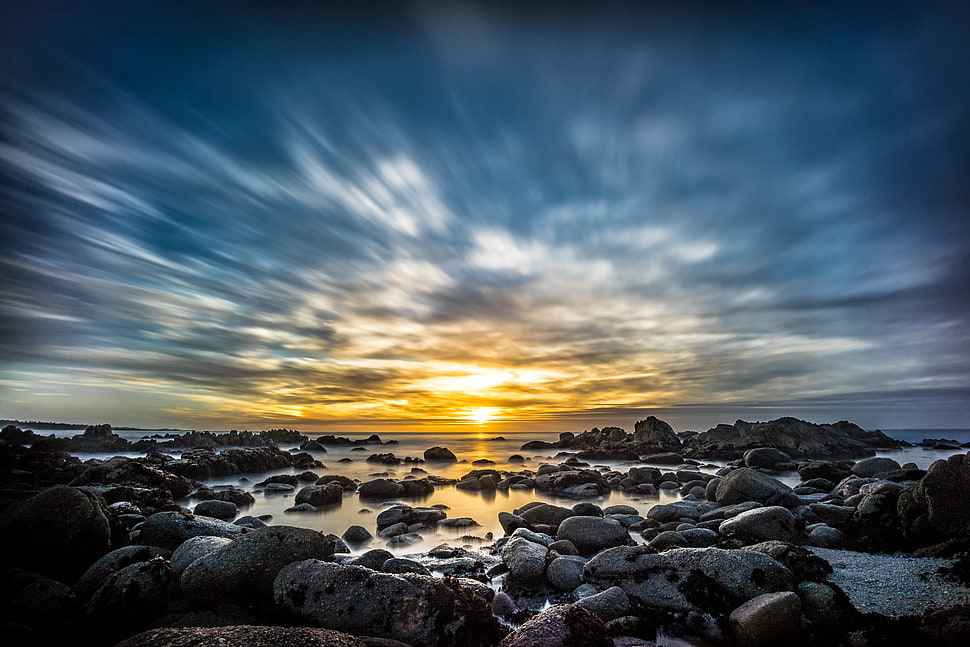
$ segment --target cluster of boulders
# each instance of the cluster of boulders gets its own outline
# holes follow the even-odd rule
[[[636,423],[632,434],[619,427],[594,428],[577,435],[570,432],[562,433],[558,442],[533,441],[523,445],[522,449],[534,450],[554,448],[578,450],[577,458],[596,460],[636,460],[645,455],[669,452],[675,452],[685,457],[708,459],[738,459],[746,450],[762,447],[771,447],[784,451],[793,457],[811,457],[815,456],[855,458],[875,455],[874,449],[888,449],[910,446],[906,442],[893,439],[880,431],[867,431],[850,422],[843,421],[832,424],[817,424],[789,417],[766,422],[746,422],[738,419],[733,425],[721,424],[703,433],[687,432],[676,434],[668,423],[651,416]]]

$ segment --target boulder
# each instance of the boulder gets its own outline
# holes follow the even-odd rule
[[[791,457],[786,453],[773,447],[761,447],[745,451],[742,457],[744,463],[747,467],[758,468],[771,468],[779,463],[784,463],[790,461]]]
[[[424,459],[427,461],[452,462],[457,462],[457,457],[450,449],[436,446],[428,449],[424,451]]]
[[[570,517],[574,516],[574,512],[569,508],[543,503],[540,504],[523,511],[518,515],[529,524],[540,524],[557,527],[562,521]]]
[[[176,576],[180,578],[182,574],[189,565],[197,559],[211,553],[225,545],[231,543],[232,539],[212,536],[197,536],[186,540],[177,548],[172,553],[170,565]]]
[[[148,623],[162,616],[167,610],[168,604],[180,595],[178,580],[164,559],[159,556],[146,562],[134,563],[111,574],[81,609],[82,623],[92,631],[96,631],[99,639],[116,640],[124,636],[147,627]]]
[[[358,492],[362,499],[381,500],[392,499],[404,494],[404,486],[397,482],[386,479],[377,479],[360,484]]]
[[[603,589],[619,585],[633,602],[652,612],[667,615],[671,621],[698,620],[705,614],[725,616],[742,603],[764,593],[795,590],[796,579],[788,569],[770,556],[754,551],[725,550],[717,548],[674,548],[658,554],[646,546],[612,548],[599,553],[588,562],[584,571],[585,580]]]
[[[649,453],[675,451],[680,448],[681,442],[670,425],[664,421],[650,415],[647,419],[636,422],[632,440],[638,450],[644,453]]]
[[[340,631],[397,640],[416,647],[442,647],[458,644],[469,647],[492,647],[503,633],[491,610],[491,592],[463,585],[460,580],[436,578],[412,574],[397,575],[377,572],[358,566],[338,564],[311,559],[292,563],[280,570],[274,585],[275,600],[279,606],[305,622]]]
[[[555,605],[539,613],[530,619],[502,640],[498,647],[571,647],[575,646],[592,647],[613,647],[613,642],[606,632],[603,621],[591,612],[577,605]]]
[[[583,570],[587,560],[581,557],[573,555],[555,557],[546,567],[545,576],[547,581],[560,591],[571,592],[583,583]]]
[[[585,516],[575,516],[564,519],[560,524],[556,536],[556,540],[568,540],[574,545],[581,555],[590,556],[604,549],[619,546],[632,544],[633,540],[624,526],[616,520],[608,518]]]
[[[193,511],[196,515],[211,517],[227,521],[233,520],[238,515],[238,509],[236,504],[228,501],[214,500],[203,501],[196,505]]]
[[[341,632],[318,628],[240,625],[240,626],[159,628],[150,630],[127,638],[115,647],[332,647],[378,647],[378,645],[371,645],[354,636]],[[402,647],[390,644],[386,647]]]
[[[718,532],[725,538],[732,539],[744,545],[758,543],[763,541],[774,540],[796,543],[803,543],[806,538],[804,527],[787,508],[779,506],[769,506],[749,510],[722,522],[718,528]]]
[[[925,545],[939,541],[970,537],[970,453],[953,455],[944,460],[935,461],[913,488],[900,494],[897,504],[899,519],[910,542],[919,545]]]
[[[15,538],[15,542],[0,551],[0,559],[6,564],[14,565],[67,582],[72,582],[111,548],[111,533],[106,507],[101,499],[85,489],[65,486],[55,486],[44,490],[25,500],[9,505],[0,517],[0,537]]]
[[[742,468],[732,471],[723,477],[716,490],[716,500],[723,505],[727,505],[755,501],[769,506],[778,505],[789,508],[797,506],[800,502],[790,487],[779,481],[758,471],[748,468]]]
[[[767,645],[775,645],[794,635],[800,628],[801,601],[795,592],[777,592],[764,594],[747,601],[730,613],[729,623],[739,647],[761,647]]]
[[[141,527],[138,537],[138,543],[173,550],[186,540],[196,536],[214,536],[234,539],[246,533],[249,529],[209,517],[198,517],[178,512],[159,512],[148,517]]]
[[[306,503],[315,507],[342,502],[344,490],[343,486],[337,482],[329,482],[324,484],[317,484],[306,486],[300,489],[295,498],[296,505]]]
[[[193,561],[181,575],[181,584],[186,597],[216,600],[243,606],[271,607],[273,597],[273,582],[280,569],[292,562],[309,559],[329,559],[334,553],[334,542],[329,537],[313,529],[284,526],[272,526],[251,532]]]
[[[615,586],[596,594],[582,598],[574,604],[584,608],[596,615],[605,622],[628,615],[631,609],[630,601],[625,591],[621,587]]]
[[[373,536],[367,528],[357,525],[348,527],[341,537],[348,545],[357,546],[364,544],[373,539]]]
[[[509,572],[506,582],[512,586],[533,585],[542,583],[546,567],[547,546],[529,540],[522,537],[512,537],[501,549],[502,560],[509,567]]]
[[[166,558],[172,556],[171,551],[150,546],[130,545],[110,551],[88,567],[82,576],[78,579],[73,588],[77,595],[82,601],[88,599],[104,582],[110,575],[129,565],[141,562],[145,562],[157,557]]]
[[[893,459],[885,457],[873,457],[861,460],[852,466],[851,471],[855,475],[863,478],[874,477],[902,469],[900,464]]]

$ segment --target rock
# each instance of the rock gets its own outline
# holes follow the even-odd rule
[[[232,540],[224,537],[206,536],[197,536],[186,540],[172,553],[170,565],[174,574],[179,578],[188,566],[197,559],[209,554],[230,543]]]
[[[115,647],[335,647],[382,647],[381,645],[366,643],[361,639],[345,633],[319,628],[242,625],[238,626],[157,628],[130,637],[119,643]],[[402,647],[398,644],[389,645],[385,647]]]
[[[158,557],[146,562],[134,563],[111,574],[82,608],[81,612],[83,625],[96,632],[100,640],[117,639],[144,628],[152,621],[164,614],[170,601],[174,600],[180,593],[177,578],[163,558]]]
[[[356,525],[351,526],[343,533],[342,538],[348,545],[357,546],[364,544],[373,539],[373,536],[365,527]]]
[[[778,592],[765,594],[751,599],[732,611],[729,617],[729,623],[740,647],[758,647],[775,644],[794,634],[800,626],[801,601],[795,592]]]
[[[192,537],[205,535],[234,539],[246,533],[249,529],[219,520],[207,517],[197,517],[178,512],[159,512],[148,517],[141,527],[137,542],[144,545],[154,546],[174,550],[184,541]]]
[[[844,461],[837,462],[831,461],[811,461],[799,465],[798,470],[800,478],[804,481],[819,478],[825,479],[833,483],[837,483],[851,474],[851,463]]]
[[[815,458],[838,457],[850,458],[871,456],[875,453],[869,443],[862,439],[867,437],[865,431],[850,423],[816,424],[788,417],[766,422],[747,422],[739,420],[733,425],[720,424],[714,428],[689,438],[683,445],[683,454],[687,457],[717,459],[740,459],[744,452],[750,449],[769,447],[782,451],[793,457],[810,457]],[[887,437],[883,443],[887,446],[899,446]]]
[[[575,516],[564,519],[559,526],[555,540],[568,540],[574,545],[581,555],[591,556],[603,549],[632,544],[632,539],[626,529],[616,520],[607,518],[580,516]]]
[[[523,511],[519,516],[529,524],[540,524],[557,527],[564,520],[575,515],[570,508],[543,503],[540,504]]]
[[[492,601],[492,611],[495,616],[512,616],[517,612],[517,608],[511,596],[504,592],[500,592],[496,593]]]
[[[744,547],[741,552],[758,552],[770,556],[790,571],[798,581],[821,581],[834,571],[832,567],[824,558],[818,556],[815,552],[804,547],[781,541],[768,541]]]
[[[778,505],[790,508],[799,504],[798,498],[787,485],[771,477],[749,468],[741,468],[733,471],[723,477],[716,490],[716,500],[723,505],[727,505],[755,501],[769,506]]]
[[[699,527],[679,531],[685,542],[684,547],[696,547],[700,548],[712,546],[716,544],[720,537],[717,531],[711,529]]]
[[[0,592],[3,608],[4,642],[9,645],[65,644],[76,631],[72,623],[77,603],[77,597],[74,590],[66,584],[45,576],[12,569],[4,573]],[[18,641],[18,636],[11,634],[10,630],[13,623],[31,628],[34,640]]]
[[[689,545],[681,532],[673,531],[663,531],[648,542],[650,547],[660,551],[673,547],[686,547]]]
[[[545,575],[547,581],[560,591],[569,592],[574,590],[583,583],[583,570],[587,560],[581,557],[571,555],[558,557],[552,560],[546,568]]]
[[[650,415],[647,419],[636,422],[633,437],[633,442],[641,453],[672,452],[680,448],[681,442],[669,424]]]
[[[899,519],[909,542],[923,546],[949,539],[970,537],[970,454],[954,454],[945,460],[935,461],[929,468],[925,476],[911,489],[900,494],[897,505]]]
[[[809,545],[825,548],[838,549],[846,548],[846,539],[843,533],[839,530],[825,524],[817,524],[809,530],[807,541]]]
[[[500,512],[498,515],[498,520],[503,529],[506,534],[511,534],[516,528],[528,528],[532,525],[521,517],[512,513],[504,512]]]
[[[546,557],[549,549],[544,545],[530,541],[522,537],[512,537],[501,549],[502,560],[509,568],[509,573],[506,582],[512,586],[535,585],[541,583],[546,569]]]
[[[605,622],[628,615],[631,609],[629,597],[621,587],[615,586],[596,594],[581,599],[574,604],[584,608],[596,615]]]
[[[801,612],[812,623],[831,626],[844,621],[844,612],[834,589],[826,583],[807,581],[798,584],[797,592],[801,602]]]
[[[576,547],[570,540],[556,540],[548,545],[550,551],[554,551],[561,555],[579,555],[578,549]]]
[[[795,578],[787,568],[768,555],[752,551],[726,550],[715,548],[674,548],[658,554],[645,546],[610,548],[593,557],[586,565],[584,576],[587,581],[604,589],[620,585],[634,603],[654,612],[668,615],[672,621],[679,614],[686,614],[697,620],[704,614],[726,615],[743,602],[764,593],[795,590]]]
[[[883,474],[901,469],[900,464],[893,459],[884,457],[873,457],[861,460],[851,467],[851,472],[857,476],[865,478],[879,476]]]
[[[744,464],[749,467],[771,468],[777,464],[790,461],[791,457],[786,453],[772,447],[760,447],[745,451],[742,457]]]
[[[111,533],[105,505],[98,497],[83,489],[65,486],[55,486],[44,490],[25,500],[10,504],[0,516],[0,537],[15,538],[15,544],[6,546],[0,553],[0,559],[6,565],[14,565],[67,582],[73,581],[110,549]]]
[[[480,589],[463,586],[460,581],[411,574],[397,575],[377,572],[358,566],[337,564],[315,560],[293,562],[280,571],[274,585],[275,600],[280,607],[304,621],[335,630],[398,640],[414,647],[442,647],[458,644],[469,647],[492,647],[503,633],[491,610],[490,601]]]
[[[650,484],[656,485],[660,483],[662,473],[659,469],[651,467],[631,467],[626,476],[632,480],[633,485]]]
[[[218,500],[206,500],[196,505],[193,512],[197,515],[211,517],[226,521],[230,521],[234,519],[238,513],[238,509],[235,503]]]
[[[431,572],[421,563],[411,559],[394,557],[385,561],[380,570],[386,573],[402,574],[409,573],[430,576]]]
[[[419,543],[424,540],[420,535],[414,532],[409,532],[397,535],[388,540],[387,545],[390,547],[406,547]]]
[[[665,452],[661,453],[653,454],[643,457],[643,462],[648,463],[670,465],[678,465],[684,463],[684,458],[681,454],[673,452]]]
[[[295,501],[297,505],[305,503],[316,507],[330,504],[341,503],[343,497],[344,489],[341,484],[334,482],[330,482],[325,484],[317,484],[306,486],[300,489],[296,496]]]
[[[613,642],[606,633],[603,621],[587,610],[576,605],[555,605],[541,612],[526,622],[502,640],[498,647],[613,647]]]
[[[145,562],[157,557],[167,558],[173,554],[167,550],[149,546],[132,545],[115,549],[104,555],[93,564],[89,566],[82,576],[78,579],[73,588],[77,595],[82,601],[88,599],[104,582],[110,575],[127,566],[141,562]]]
[[[803,526],[788,509],[780,506],[769,506],[755,509],[745,512],[724,521],[720,524],[718,531],[723,537],[735,540],[744,545],[774,540],[796,543],[804,542],[806,537]]]
[[[310,559],[327,559],[334,554],[334,541],[321,533],[310,529],[285,526],[273,526],[251,532],[193,561],[181,575],[181,584],[186,597],[216,600],[244,606],[255,606],[267,608],[272,604],[273,582],[280,569],[295,561]]]
[[[361,499],[382,500],[392,499],[404,494],[404,486],[399,483],[385,479],[377,479],[360,484],[358,491]]]

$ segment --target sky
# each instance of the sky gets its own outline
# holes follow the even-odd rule
[[[270,3],[3,2],[0,52],[0,418],[185,428],[564,430],[620,425],[656,414],[679,430],[791,415],[819,423],[847,419],[868,428],[967,428],[970,424],[970,13],[962,2],[890,3],[677,3],[489,3],[454,2],[338,3],[272,9]]]

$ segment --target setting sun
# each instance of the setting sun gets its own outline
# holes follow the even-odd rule
[[[468,411],[466,415],[469,419],[480,425],[484,424],[492,420],[497,414],[499,410],[497,408],[489,407],[480,407]]]

